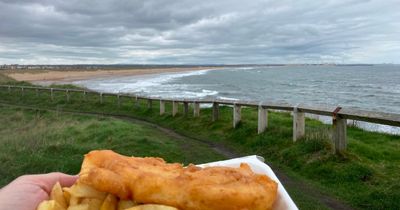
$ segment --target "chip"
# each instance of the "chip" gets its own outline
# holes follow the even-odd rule
[[[79,205],[69,206],[67,210],[89,210],[89,204],[77,204]]]
[[[102,200],[104,200],[105,199],[106,193],[98,191],[90,186],[79,183],[77,183],[75,184],[69,188],[66,188],[71,195],[73,196],[83,198],[81,197],[90,198],[96,198]]]
[[[37,209],[38,210],[63,210],[67,209],[65,208],[59,204],[54,200],[47,200],[49,201],[44,201],[40,203]]]
[[[50,195],[50,200],[54,200],[54,201],[62,206],[62,207],[67,208],[68,206],[65,198],[64,195],[62,188],[59,182],[57,182],[53,187],[51,192]]]
[[[118,203],[118,210],[124,210],[137,205],[134,201],[130,200],[120,200]]]
[[[115,210],[117,209],[117,205],[118,201],[116,197],[117,196],[111,195],[113,194],[108,194],[102,204],[100,208],[100,210]]]
[[[172,207],[163,205],[151,204],[147,204],[143,205],[139,205],[125,210],[179,210],[176,208]]]

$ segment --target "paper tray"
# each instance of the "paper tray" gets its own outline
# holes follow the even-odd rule
[[[260,156],[252,155],[254,156],[249,156],[238,158],[222,161],[213,162],[199,165],[197,165],[201,167],[212,166],[218,166],[239,167],[241,163],[247,163],[255,173],[264,174],[268,176],[272,179],[278,183],[278,188],[277,199],[273,206],[273,210],[296,210],[298,209],[291,198],[288,194],[285,189],[272,170],[268,165],[264,163],[264,159]]]

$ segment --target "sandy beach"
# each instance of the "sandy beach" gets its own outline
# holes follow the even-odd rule
[[[55,81],[53,82],[65,82],[95,78],[103,77],[122,76],[129,76],[142,75],[153,74],[168,73],[181,72],[202,70],[209,69],[216,69],[218,68],[204,67],[190,67],[185,68],[156,68],[148,69],[150,68],[136,69],[130,69],[108,70],[41,70],[37,71],[33,70],[21,71],[10,71],[4,74],[14,79],[19,81],[38,82]]]

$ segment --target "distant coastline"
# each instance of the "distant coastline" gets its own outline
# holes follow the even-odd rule
[[[62,64],[58,65],[37,64],[33,65],[15,64],[0,64],[0,70],[116,70],[139,69],[151,69],[158,68],[156,69],[165,68],[195,68],[214,67],[212,68],[221,67],[251,67],[274,66],[363,66],[386,65],[399,65],[397,64],[386,63],[380,64],[372,64],[362,63],[348,64],[326,63],[318,63],[320,64],[312,63],[305,63],[283,64],[277,63],[275,64],[200,64],[194,65],[188,64],[178,65],[156,64],[92,64],[78,64],[66,65]]]
[[[148,68],[126,69],[111,69],[107,70],[103,69],[97,70],[34,70],[17,71],[19,70],[9,71],[5,72],[6,75],[18,81],[39,82],[68,82],[87,79],[103,77],[126,76],[135,76],[152,74],[169,73],[183,72],[203,70],[214,69],[219,69],[223,67],[171,67],[169,68]]]

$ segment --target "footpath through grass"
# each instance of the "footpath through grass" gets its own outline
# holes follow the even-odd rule
[[[201,109],[200,117],[182,116],[183,107],[179,107],[179,114],[175,117],[171,116],[171,104],[167,104],[167,114],[159,116],[159,107],[157,102],[153,102],[153,107],[148,109],[145,101],[141,101],[138,107],[132,99],[123,98],[121,107],[118,107],[116,98],[109,96],[105,96],[103,104],[100,103],[98,95],[89,95],[85,102],[81,93],[71,93],[71,100],[67,102],[64,93],[57,93],[54,101],[50,100],[49,92],[40,93],[38,97],[34,91],[26,91],[23,95],[18,89],[9,93],[4,88],[0,92],[0,101],[9,103],[68,110],[89,111],[103,113],[111,113],[137,117],[171,128],[185,135],[204,140],[220,142],[243,155],[250,154],[257,154],[265,157],[267,161],[282,169],[288,174],[306,182],[315,187],[331,194],[355,208],[362,209],[400,209],[400,178],[397,174],[400,174],[400,136],[369,132],[356,128],[348,127],[348,151],[341,156],[332,155],[332,149],[330,145],[330,127],[315,120],[306,119],[306,137],[295,143],[292,142],[292,120],[289,113],[269,112],[269,127],[263,135],[256,135],[257,123],[257,113],[255,109],[242,109],[242,122],[237,129],[232,129],[232,109],[228,107],[220,107],[220,119],[216,122],[211,122],[211,108]],[[303,199],[301,189],[288,189],[298,206],[313,210],[312,202]]]

